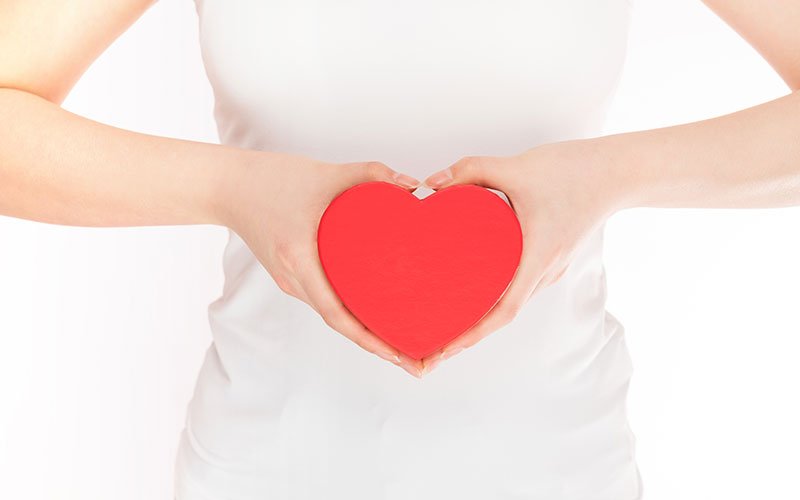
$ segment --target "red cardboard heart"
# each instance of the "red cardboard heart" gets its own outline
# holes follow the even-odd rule
[[[522,235],[519,222],[512,208],[496,193],[477,185],[461,184],[450,186],[421,199],[399,186],[386,182],[374,181],[358,184],[344,191],[329,204],[320,219],[317,237],[320,260],[330,283],[345,306],[373,333],[400,351],[417,360],[433,353],[477,323],[496,303],[508,287],[519,264],[522,248]]]

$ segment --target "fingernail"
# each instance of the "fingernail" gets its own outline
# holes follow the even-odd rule
[[[394,177],[396,182],[406,187],[410,188],[419,186],[422,182],[412,177],[405,174],[399,173],[395,173]]]
[[[382,358],[395,364],[400,364],[401,361],[399,356],[396,354],[391,353],[387,352],[379,352],[376,354]]]
[[[435,188],[439,187],[452,180],[453,178],[451,172],[449,168],[441,171],[434,174],[427,179],[426,179],[425,183],[428,187]]]
[[[400,358],[400,362],[396,363],[397,365],[410,374],[418,378],[421,378],[422,373],[414,364],[409,358],[404,356]]]
[[[440,359],[443,360],[447,359],[465,350],[465,347],[461,347],[451,350],[444,350],[440,356]]]
[[[424,367],[418,367],[414,364],[413,360],[408,360],[406,364],[408,365],[408,369],[412,374],[418,378],[422,378],[424,374]]]

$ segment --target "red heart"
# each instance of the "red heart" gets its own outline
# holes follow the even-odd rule
[[[401,187],[387,182],[375,181],[358,184],[349,188],[333,199],[320,218],[317,237],[319,256],[328,280],[343,303],[370,331],[400,351],[417,360],[433,353],[477,323],[496,303],[508,287],[518,267],[522,249],[522,236],[519,222],[513,210],[500,196],[485,188],[470,184],[458,184],[440,190],[422,199]]]

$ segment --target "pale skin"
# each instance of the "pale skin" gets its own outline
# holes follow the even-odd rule
[[[281,290],[310,305],[330,327],[365,350],[391,361],[418,378],[430,372],[438,363],[508,324],[535,292],[558,281],[585,237],[614,213],[632,207],[764,208],[800,205],[800,29],[800,3],[793,0],[703,0],[706,4],[766,58],[792,91],[783,97],[726,115],[669,127],[539,145],[511,157],[473,156],[462,158],[424,180],[433,190],[459,183],[475,183],[506,193],[523,227],[524,249],[520,268],[500,301],[478,324],[437,352],[421,360],[409,359],[368,331],[341,303],[323,274],[316,251],[316,226],[326,205],[336,194],[355,184],[371,180],[394,182],[413,192],[420,183],[376,159],[336,164],[298,155],[245,150],[232,147],[141,134],[96,122],[64,110],[60,105],[88,66],[154,2],[149,0],[0,0],[0,172],[0,214],[54,224],[101,227],[194,224],[214,224],[229,227],[242,237]],[[436,185],[438,173],[450,180]],[[537,234],[535,246],[528,238]]]

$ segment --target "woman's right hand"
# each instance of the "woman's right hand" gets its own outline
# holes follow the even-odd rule
[[[311,306],[329,326],[364,349],[400,366],[416,377],[422,377],[422,363],[399,352],[370,331],[345,307],[331,286],[322,268],[317,249],[317,228],[323,212],[336,196],[351,186],[368,181],[383,181],[396,184],[412,192],[420,185],[420,181],[395,171],[383,163],[375,161],[344,163],[328,163],[300,155],[277,152],[258,152],[245,155],[245,160],[233,166],[234,172],[224,178],[218,194],[217,205],[222,223],[234,230],[245,242],[282,291],[301,300]]]

